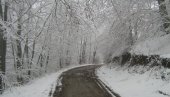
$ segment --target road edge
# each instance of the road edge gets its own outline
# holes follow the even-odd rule
[[[105,90],[113,96],[117,97],[121,97],[120,94],[117,93],[111,89],[110,88],[109,86],[108,86],[100,79],[99,78],[96,73],[97,73],[97,69],[99,69],[101,67],[95,69],[95,76],[96,76],[95,80],[98,85],[102,88],[104,89],[102,90]]]

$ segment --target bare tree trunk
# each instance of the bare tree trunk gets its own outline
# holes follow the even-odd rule
[[[87,40],[84,40],[83,47],[82,58],[83,64],[86,63],[86,50],[87,42],[86,44]]]
[[[44,74],[43,73],[43,69],[44,65],[43,67],[44,63],[44,55],[42,54],[40,54],[40,61],[39,59],[40,67],[40,75]]]
[[[33,43],[32,51],[31,56],[31,61],[30,59],[31,63],[30,61],[30,68],[33,63],[34,56],[35,52],[35,46],[36,42],[35,44],[36,40],[34,40]],[[30,74],[31,76],[31,73]]]
[[[30,61],[28,65],[28,76],[32,77],[30,76],[32,76],[31,70],[33,62],[35,51],[35,39],[33,42],[32,52],[31,50],[31,56],[30,54],[31,58]]]
[[[7,41],[4,36],[4,29],[0,28],[0,73],[2,73],[2,75],[0,77],[0,92],[2,93],[5,86],[3,82],[3,80],[2,76],[5,75],[6,63],[6,53]],[[4,12],[3,10],[1,2],[1,0],[0,1],[0,18],[4,21],[6,22],[7,20],[7,14],[8,8],[8,4],[6,1],[5,4]],[[2,27],[1,23],[0,26],[1,27]]]
[[[79,57],[79,64],[82,64],[82,43],[83,45],[82,40],[81,38],[80,50]]]
[[[28,34],[26,40],[24,51],[24,53],[26,58],[25,62],[26,60],[26,65],[28,66],[27,70],[28,68],[28,76],[30,76],[30,71],[31,67],[30,69],[30,65],[29,61],[30,63],[29,58],[29,53],[28,40]],[[23,57],[23,59],[24,59],[24,58]]]
[[[93,53],[93,59],[92,63],[94,64],[97,63],[96,60],[96,50],[94,50]]]
[[[87,42],[86,44],[87,40],[82,41],[84,42],[81,41],[82,46],[81,44],[80,57],[79,64],[83,64],[86,63],[86,48]]]
[[[18,39],[16,40],[17,48],[17,58],[16,62],[17,60],[16,64],[17,68],[17,74],[18,72],[19,71],[23,68],[22,65],[22,50],[20,37],[21,35],[21,24],[20,23],[21,19],[18,19],[18,29],[17,33]],[[17,81],[21,84],[23,84],[23,77],[22,79],[21,74],[18,74],[17,79]],[[19,18],[20,18],[20,17],[19,16]]]
[[[46,62],[45,73],[47,73],[47,69],[49,61],[49,60],[50,56],[49,58],[50,54],[49,51],[50,53],[50,48],[47,55]]]
[[[14,67],[15,71],[17,71],[16,60],[15,52],[14,43],[12,42],[11,45],[13,58],[14,59],[13,63],[14,61]],[[12,40],[12,38],[10,39]]]
[[[61,53],[60,55],[59,61],[59,65],[60,67],[58,68],[63,68],[62,64],[63,66],[63,60],[61,56]]]

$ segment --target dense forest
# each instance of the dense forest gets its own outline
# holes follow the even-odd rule
[[[137,64],[148,64],[152,59],[167,63],[170,68],[168,59],[161,59],[157,53],[142,55],[144,54],[137,55],[134,48],[137,44],[149,39],[157,37],[164,37],[170,33],[170,0],[0,0],[0,91],[3,92],[7,87],[22,85],[29,82],[31,80],[48,73],[54,72],[62,68],[75,64],[88,64],[109,63],[115,61],[119,61],[120,65],[124,64],[125,62],[130,61],[132,65]],[[153,64],[158,66],[158,61],[157,64]]]

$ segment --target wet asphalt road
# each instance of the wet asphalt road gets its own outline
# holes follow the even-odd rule
[[[53,95],[53,97],[116,97],[114,96],[113,96],[109,93],[108,92],[99,82],[95,75],[95,69],[101,66],[97,65],[94,65],[92,66],[86,66],[73,69],[63,73],[61,77],[61,80],[62,86],[57,86],[55,91]]]

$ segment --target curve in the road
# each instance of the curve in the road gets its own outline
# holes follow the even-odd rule
[[[101,81],[96,78],[95,73],[94,74],[96,68],[100,66],[94,65],[90,66],[86,66],[73,69],[63,73],[61,77],[61,80],[62,86],[56,86],[56,89],[53,95],[53,97],[120,97],[119,95],[113,92],[108,89],[107,88]]]

